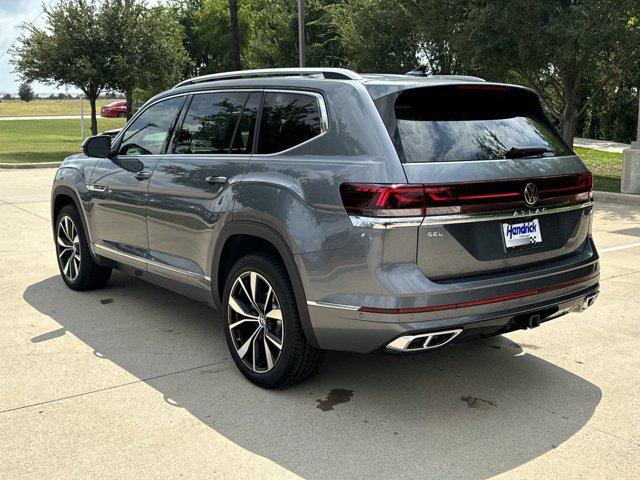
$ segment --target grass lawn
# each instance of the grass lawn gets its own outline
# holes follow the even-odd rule
[[[621,188],[622,154],[613,152],[606,152],[590,149],[575,147],[575,151],[594,175],[594,190],[614,192],[619,193]]]
[[[80,115],[80,101],[76,99],[55,100],[51,99],[37,99],[27,102],[13,99],[11,100],[0,100],[0,117],[13,116],[52,115]],[[102,106],[119,100],[112,99],[97,99],[96,106],[98,114]],[[90,106],[88,100],[83,100],[83,107],[85,115],[90,114]]]
[[[0,121],[0,163],[16,163],[61,161],[70,154],[80,152],[81,138],[80,121],[75,119],[53,119],[51,120],[12,120]],[[126,123],[124,119],[112,119],[98,118],[98,132],[121,127]],[[90,135],[90,119],[85,118],[85,135]]]

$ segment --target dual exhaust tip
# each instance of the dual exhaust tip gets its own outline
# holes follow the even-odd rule
[[[439,348],[448,344],[462,332],[462,328],[443,331],[417,334],[415,335],[407,335],[396,338],[385,347],[389,350],[399,352],[413,352],[424,351]]]
[[[397,338],[388,344],[386,348],[391,351],[400,352],[416,352],[429,350],[439,348],[448,344],[458,336],[464,330],[460,329],[449,330],[409,335],[405,335]],[[528,315],[526,319],[528,321],[527,325],[523,325],[523,328],[533,328],[539,325],[541,320],[541,316],[538,312],[537,314]],[[582,310],[586,309],[593,305],[598,295],[597,292],[586,296],[583,301]]]

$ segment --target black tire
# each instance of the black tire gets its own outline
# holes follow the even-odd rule
[[[89,249],[87,239],[79,213],[74,205],[66,205],[60,211],[57,216],[54,229],[56,248],[56,254],[61,276],[69,288],[78,291],[84,291],[102,288],[106,286],[111,276],[112,269],[96,264]],[[75,229],[78,241],[74,244],[66,239],[66,236],[62,233],[64,246],[59,242],[61,223],[67,221],[64,219],[70,219]],[[79,268],[65,262],[73,254],[79,255]],[[66,247],[67,243],[73,244],[73,248]],[[76,275],[70,275],[71,271]],[[63,248],[66,252],[62,253]]]
[[[232,268],[226,279],[222,303],[225,335],[231,356],[239,369],[248,380],[263,388],[283,388],[305,380],[318,371],[325,357],[325,352],[309,345],[303,331],[293,289],[285,268],[277,258],[262,254],[252,254],[240,259]],[[256,272],[271,286],[282,317],[281,342],[281,349],[275,349],[279,356],[269,371],[257,372],[240,357],[236,345],[238,339],[233,339],[230,326],[231,321],[237,319],[229,304],[232,288],[237,288],[236,280],[244,274],[246,279],[247,272]],[[264,326],[263,341],[270,345],[265,337],[268,327]],[[267,312],[266,302],[263,310]]]
[[[117,117],[120,118],[124,118],[128,115],[127,114],[123,112],[119,112],[121,113],[118,113]]]

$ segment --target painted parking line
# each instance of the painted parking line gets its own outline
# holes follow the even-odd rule
[[[602,249],[598,249],[599,253],[605,253],[623,250],[627,249],[640,247],[640,242],[635,242],[637,243],[634,243],[612,247]]]

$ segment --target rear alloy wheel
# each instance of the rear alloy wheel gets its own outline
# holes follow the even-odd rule
[[[247,367],[258,373],[263,373],[271,370],[280,358],[282,348],[284,327],[280,305],[273,288],[265,278],[257,272],[250,270],[237,277],[231,289],[228,307],[229,330],[237,354]]]
[[[79,214],[74,205],[65,205],[58,214],[54,229],[57,259],[61,275],[69,288],[80,291],[96,289],[104,287],[109,280],[111,273],[111,268],[99,265],[94,260],[89,249],[87,240]]]
[[[223,298],[223,310],[225,318],[225,334],[230,352],[234,361],[244,376],[254,383],[264,388],[282,388],[304,380],[317,372],[324,358],[324,351],[311,346],[307,341],[301,325],[297,303],[287,271],[278,258],[264,254],[251,254],[239,260],[232,268],[226,280]]]

